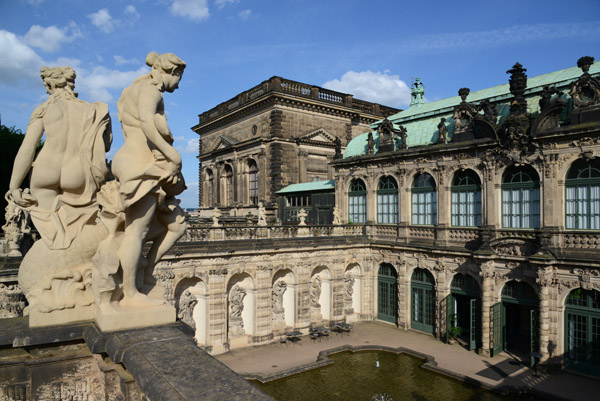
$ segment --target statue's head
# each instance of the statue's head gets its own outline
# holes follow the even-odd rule
[[[156,80],[162,83],[162,89],[168,92],[172,92],[177,89],[184,70],[187,64],[173,53],[165,53],[160,55],[155,52],[150,52],[146,58],[146,64],[152,68],[150,75]]]
[[[53,94],[56,90],[63,89],[71,93],[75,96],[78,95],[74,92],[76,73],[71,67],[64,67],[42,67],[40,74],[47,91],[49,94]]]

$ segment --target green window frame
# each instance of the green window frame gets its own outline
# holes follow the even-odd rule
[[[596,290],[585,290],[582,288],[577,288],[570,293],[565,301],[565,350],[564,355],[566,366],[569,369],[596,376],[600,376],[600,292]]]
[[[567,173],[565,184],[565,225],[567,229],[590,230],[600,230],[600,158],[596,158],[591,160],[580,159],[574,162]]]
[[[425,269],[418,268],[414,270],[411,279],[411,328],[428,333],[433,333],[435,320],[435,281],[432,274]]]
[[[398,185],[395,179],[390,176],[384,176],[379,180],[377,194],[377,220],[378,224],[398,224]]]
[[[437,194],[435,181],[431,175],[427,173],[423,173],[414,178],[411,193],[411,224],[416,225],[437,225]]]
[[[353,179],[350,184],[348,198],[348,218],[349,222],[362,224],[366,223],[366,187],[364,182],[360,179]]]
[[[481,187],[478,175],[472,170],[458,171],[454,176],[451,188],[451,225],[455,227],[481,227],[482,223],[482,212]]]
[[[514,228],[535,229],[540,227],[540,201],[539,178],[536,171],[531,166],[523,167],[515,167],[507,169],[504,175],[502,185],[502,226],[505,228]]]

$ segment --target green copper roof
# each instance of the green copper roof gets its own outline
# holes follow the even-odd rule
[[[276,194],[294,193],[301,192],[312,192],[324,190],[331,190],[335,189],[335,180],[328,180],[324,181],[316,181],[303,183],[293,184],[287,186],[276,192]]]
[[[437,127],[442,117],[446,118],[447,140],[450,141],[454,132],[453,109],[462,101],[458,95],[448,98],[428,103],[415,107],[411,107],[387,118],[397,127],[401,125],[407,129],[407,147],[422,146],[436,143],[438,138],[438,131]],[[570,83],[577,80],[583,73],[578,66],[550,73],[528,78],[525,94],[528,105],[528,111],[533,115],[539,112],[539,105],[540,93],[545,85],[554,86],[565,94],[568,94]],[[498,115],[498,124],[502,124],[509,113],[509,103],[513,96],[510,92],[508,83],[472,92],[467,97],[467,103],[477,103],[484,99],[488,99],[495,104]],[[368,132],[354,138],[347,146],[343,156],[345,160],[346,158],[366,155]],[[595,76],[600,75],[600,61],[592,64],[588,73]],[[373,137],[375,141],[375,154],[379,146],[378,133],[373,132]],[[375,129],[379,122],[370,125]],[[570,101],[570,96],[563,97]]]

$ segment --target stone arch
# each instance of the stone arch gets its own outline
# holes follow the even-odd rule
[[[206,283],[198,277],[192,277],[180,280],[175,287],[174,291],[177,317],[185,323],[190,324],[187,320],[191,319],[191,325],[195,332],[195,339],[200,344],[206,344],[208,325],[208,289]]]
[[[253,279],[247,272],[233,274],[228,281],[226,294],[227,298],[228,334],[228,339],[239,337],[254,335],[255,331],[256,311],[256,291]]]
[[[332,299],[332,280],[330,271],[328,267],[323,265],[319,265],[313,270],[310,277],[309,290],[311,309],[311,321],[326,320],[331,319]]]
[[[273,324],[275,331],[280,325],[284,329],[287,327],[295,327],[296,321],[296,299],[297,285],[294,273],[288,268],[276,270],[273,276],[271,284],[271,296],[273,316]],[[277,297],[277,288],[281,282],[285,283],[285,288],[282,295]],[[274,298],[280,298],[277,300]]]

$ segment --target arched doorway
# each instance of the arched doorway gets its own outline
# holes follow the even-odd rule
[[[513,280],[506,283],[502,290],[501,302],[493,306],[493,330],[494,342],[493,350],[494,356],[504,350],[530,359],[532,366],[534,361],[531,354],[539,350],[538,310],[539,300],[534,288],[527,283]]]
[[[379,266],[378,277],[378,319],[397,324],[398,314],[397,276],[396,271],[392,265],[384,263]]]
[[[600,376],[600,292],[595,290],[586,290],[579,288],[572,291],[568,296],[565,302],[565,351],[564,356],[567,369],[569,369],[591,375]]]
[[[452,336],[456,336],[467,342],[468,350],[474,350],[480,346],[481,320],[481,293],[479,284],[472,276],[459,273],[455,275],[451,283],[451,292],[448,296],[446,302],[446,340],[448,341]]]
[[[431,273],[425,269],[418,268],[413,271],[411,282],[411,328],[421,331],[433,334],[435,321],[435,281]]]

